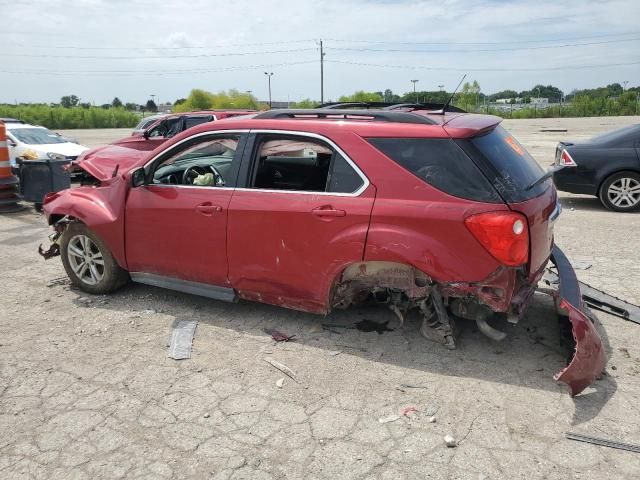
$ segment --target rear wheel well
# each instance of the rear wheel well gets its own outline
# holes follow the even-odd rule
[[[337,276],[333,283],[329,293],[329,310],[336,308],[345,308],[361,299],[363,295],[374,294],[385,291],[403,293],[410,299],[427,298],[431,287],[432,281],[428,275],[409,264],[389,261],[364,261],[362,262],[355,262],[346,266]]]

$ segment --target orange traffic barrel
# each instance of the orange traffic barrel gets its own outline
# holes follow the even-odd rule
[[[18,183],[19,182],[16,176],[12,174],[8,148],[5,123],[0,122],[0,213],[9,213],[21,210],[22,206],[18,203],[20,199]]]

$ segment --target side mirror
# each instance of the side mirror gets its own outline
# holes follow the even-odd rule
[[[7,142],[8,146],[12,147],[16,147],[17,145],[13,140],[9,139],[7,139]]]
[[[133,187],[137,187],[141,186],[145,184],[146,177],[146,173],[144,167],[140,167],[132,172],[131,179],[131,186]]]
[[[150,135],[148,130],[144,130],[142,136],[146,139],[148,139]]]

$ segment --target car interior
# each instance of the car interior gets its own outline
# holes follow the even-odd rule
[[[253,188],[276,190],[316,191],[325,191],[332,157],[334,152],[326,146],[318,142],[287,139],[267,139],[260,144],[257,155]]]
[[[235,138],[220,138],[195,145],[171,157],[162,163],[155,171],[153,177],[153,184],[204,186],[223,186],[227,183],[229,171],[240,139]]]

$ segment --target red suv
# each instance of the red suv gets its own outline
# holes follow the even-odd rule
[[[93,184],[47,195],[43,209],[60,236],[48,254],[59,253],[71,281],[85,292],[108,293],[130,280],[228,301],[244,299],[322,314],[372,298],[389,304],[402,320],[407,310],[418,309],[424,317],[421,333],[454,349],[455,318],[475,320],[482,332],[499,341],[505,334],[486,323],[495,311],[514,323],[522,316],[550,259],[557,268],[561,284],[556,296],[558,309],[572,323],[577,352],[569,366],[556,376],[578,394],[603,370],[607,358],[592,322],[583,312],[581,296],[573,268],[553,242],[553,225],[561,210],[551,178],[501,125],[499,117],[429,110],[413,105],[381,110],[277,110],[198,126],[181,133],[151,153],[110,146],[76,161],[91,176]]]

